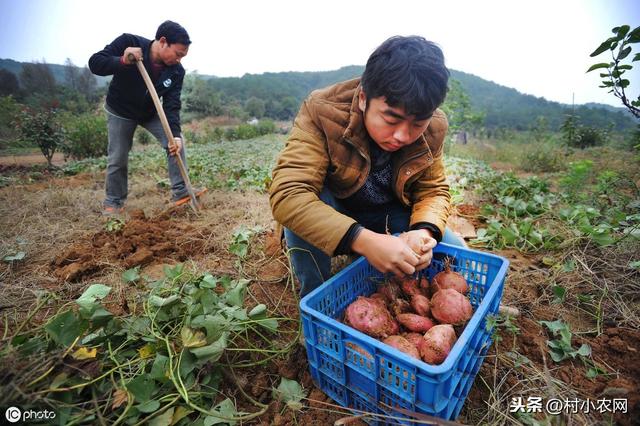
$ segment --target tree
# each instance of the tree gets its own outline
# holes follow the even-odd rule
[[[20,88],[17,76],[12,72],[8,70],[4,69],[0,69],[0,96],[7,96],[11,95],[16,96],[19,92]]]
[[[221,115],[222,109],[219,94],[203,79],[195,73],[191,73],[184,78],[183,94],[182,97],[185,104],[185,110],[207,115]]]
[[[450,84],[445,103],[441,107],[446,114],[450,125],[450,131],[452,134],[460,131],[466,131],[476,127],[480,127],[484,119],[484,114],[472,111],[469,97],[459,81],[451,79]]]
[[[42,93],[49,94],[54,92],[56,86],[53,74],[48,64],[44,62],[24,63],[20,75],[20,82],[27,95],[30,95],[36,93]]]
[[[23,140],[39,147],[41,151],[47,160],[49,168],[53,168],[52,162],[52,158],[55,152],[62,144],[64,140],[64,131],[57,119],[56,114],[56,110],[52,108],[45,109],[41,111],[25,108],[19,114],[15,124],[19,131]]]
[[[265,114],[266,104],[264,100],[254,97],[250,97],[246,102],[244,108],[245,110],[250,116],[258,118],[262,118]]]
[[[602,80],[601,88],[608,88],[610,93],[614,94],[636,118],[640,118],[640,95],[634,100],[630,100],[627,95],[626,89],[630,86],[630,81],[622,75],[634,68],[629,62],[628,58],[632,51],[632,44],[640,42],[640,26],[631,31],[629,25],[623,25],[612,29],[614,36],[607,39],[589,56],[593,57],[598,56],[606,51],[610,51],[612,61],[599,63],[593,65],[586,71],[589,72],[599,69],[607,71],[599,73]],[[630,62],[634,62],[640,60],[640,53],[636,53],[633,57]]]
[[[77,85],[76,90],[83,94],[88,101],[91,101],[94,97],[96,91],[97,85],[97,81],[95,77],[88,67],[84,66],[82,70],[78,72],[77,81]]]
[[[67,86],[74,90],[78,90],[78,82],[80,74],[80,70],[74,65],[70,58],[66,58],[64,71],[65,77],[65,82]]]

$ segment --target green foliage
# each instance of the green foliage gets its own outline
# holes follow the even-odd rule
[[[483,114],[472,110],[469,96],[458,80],[451,79],[449,83],[449,90],[445,102],[440,108],[446,113],[449,124],[449,132],[452,134],[464,130],[469,130],[473,128],[477,128],[481,126],[484,118]]]
[[[0,97],[9,96],[15,96],[20,94],[20,88],[17,76],[12,72],[8,70],[4,69],[0,69]]]
[[[0,96],[0,147],[2,147],[4,141],[10,141],[17,137],[18,133],[13,123],[20,109],[19,105],[12,96]]]
[[[27,94],[35,93],[50,94],[54,93],[56,84],[55,79],[49,65],[45,62],[37,62],[31,63],[24,63],[19,76],[21,86]]]
[[[527,172],[556,172],[562,170],[564,167],[564,156],[562,152],[558,147],[551,143],[543,143],[526,150],[520,160],[520,167]]]
[[[300,411],[303,407],[302,400],[306,398],[307,392],[305,392],[302,386],[296,381],[282,377],[279,386],[273,389],[273,397],[286,403],[287,407],[295,411]]]
[[[561,128],[561,130],[565,142],[569,147],[583,149],[590,147],[604,145],[608,140],[609,136],[607,130],[588,126],[584,126],[580,124],[578,117],[572,114],[568,114]]]
[[[142,145],[147,145],[154,141],[154,139],[155,139],[151,133],[144,128],[140,126],[138,126],[135,132],[134,139],[136,142]]]
[[[627,91],[630,85],[630,81],[625,74],[633,69],[631,63],[640,60],[640,53],[630,56],[632,52],[632,44],[640,42],[640,27],[630,30],[630,25],[623,25],[612,29],[613,36],[604,41],[590,56],[594,57],[606,52],[611,55],[611,61],[598,63],[591,66],[587,71],[604,70],[599,73],[602,80],[601,88],[608,89],[609,93],[613,93],[622,103],[636,118],[640,118],[640,95],[635,99],[627,97]]]
[[[63,144],[64,138],[64,130],[58,120],[56,110],[52,108],[41,110],[36,110],[25,108],[18,114],[15,124],[22,140],[34,146],[38,146],[46,159],[49,167],[53,167],[51,161],[56,150]]]
[[[0,361],[9,362],[18,356],[29,362],[30,370],[16,371],[20,376],[9,385],[0,383],[2,393],[21,406],[33,407],[42,397],[66,401],[55,413],[63,423],[92,423],[98,411],[105,424],[165,424],[182,419],[181,424],[214,424],[243,422],[262,415],[268,407],[257,403],[259,411],[249,414],[239,411],[232,400],[220,396],[230,389],[219,387],[224,373],[233,373],[234,369],[256,366],[288,353],[297,341],[297,320],[270,317],[265,305],[259,305],[249,310],[243,305],[248,281],[190,273],[181,264],[174,267],[165,267],[165,279],[147,282],[148,294],[140,294],[127,302],[140,304],[135,314],[124,317],[114,317],[102,303],[109,298],[112,288],[101,284],[91,284],[71,307],[67,305],[44,325],[7,337],[0,348]],[[292,383],[286,382],[277,388],[284,400],[293,407],[305,394]],[[69,374],[68,365],[91,365],[91,373]],[[135,270],[125,272],[130,283],[141,279]],[[166,409],[174,414],[161,422],[153,413],[164,413]],[[293,327],[282,329],[281,323],[290,320]],[[88,406],[85,402],[94,400],[95,404]],[[96,401],[95,395],[105,396]]]
[[[103,114],[84,114],[79,116],[73,117],[66,123],[66,128],[67,138],[65,142],[62,146],[62,150],[66,157],[70,157],[74,159],[79,159],[99,157],[106,155],[107,151],[108,139],[107,126],[106,119]]]

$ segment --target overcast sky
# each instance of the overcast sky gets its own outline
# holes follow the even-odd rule
[[[44,60],[61,65],[68,56],[78,66],[85,66],[90,56],[125,31],[153,38],[158,25],[166,19],[176,20],[187,29],[193,41],[189,54],[182,62],[187,70],[220,76],[240,76],[247,73],[332,70],[348,65],[363,65],[376,46],[392,35],[420,35],[442,46],[449,68],[470,73],[529,94],[564,103],[571,103],[573,93],[576,103],[597,102],[620,106],[618,100],[599,87],[597,73],[585,74],[586,68],[599,61],[588,56],[609,35],[611,28],[624,24],[640,26],[640,3],[636,0],[540,0],[534,1],[460,0],[416,1],[282,0],[169,1],[113,0],[100,2],[85,0],[0,0],[0,57],[23,61]],[[631,95],[637,98],[640,88],[640,63],[636,63],[631,79]],[[634,52],[640,52],[640,45],[635,45]]]

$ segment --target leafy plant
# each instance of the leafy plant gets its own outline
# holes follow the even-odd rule
[[[15,124],[19,132],[22,139],[34,146],[38,146],[45,157],[49,168],[53,168],[52,159],[57,149],[63,144],[64,138],[64,131],[57,118],[56,108],[46,108],[42,110],[36,110],[25,107],[18,115]]]
[[[296,381],[282,377],[279,386],[273,389],[273,395],[274,399],[279,399],[286,403],[287,407],[295,411],[298,411],[302,409],[303,405],[301,401],[306,397],[306,393],[300,384]]]
[[[124,219],[113,217],[108,219],[104,226],[104,229],[109,232],[116,232],[120,230],[124,227],[125,223]]]
[[[634,100],[630,100],[627,95],[626,90],[630,85],[630,81],[624,74],[634,68],[627,59],[632,52],[632,44],[640,42],[640,27],[630,30],[630,25],[623,25],[612,29],[614,35],[603,42],[590,56],[595,57],[609,50],[611,57],[611,62],[602,62],[593,65],[586,71],[605,70],[599,74],[602,79],[602,85],[599,87],[609,89],[609,93],[613,93],[635,117],[640,118],[640,95]],[[630,62],[635,62],[640,60],[640,53],[636,53],[633,57]]]
[[[70,157],[74,159],[80,159],[98,157],[106,155],[108,142],[107,125],[106,119],[104,115],[88,114],[84,114],[79,116],[75,116],[66,123],[66,140],[61,147],[66,157]]]
[[[577,350],[572,347],[572,333],[568,325],[560,319],[555,321],[540,321],[541,324],[548,328],[557,339],[553,340],[548,340],[547,344],[550,348],[550,354],[552,359],[557,363],[569,358],[575,359],[577,356],[586,357],[590,356],[591,352],[589,345],[583,343]]]
[[[258,305],[249,310],[244,306],[244,295],[249,281],[189,273],[182,264],[166,268],[164,279],[148,283],[149,293],[141,296],[141,306],[133,316],[115,317],[102,303],[108,299],[112,289],[102,284],[93,284],[75,301],[74,306],[65,306],[43,326],[26,331],[19,327],[0,347],[0,361],[5,363],[18,356],[39,367],[21,373],[9,388],[0,384],[3,393],[22,405],[30,406],[43,398],[64,402],[56,412],[61,423],[92,423],[98,414],[105,423],[138,423],[161,424],[159,418],[173,419],[174,424],[212,424],[243,422],[263,414],[269,406],[251,400],[259,409],[254,413],[239,412],[232,399],[221,397],[220,383],[223,377],[235,369],[255,366],[287,353],[297,340],[297,323],[294,319],[295,331],[281,328],[281,323],[289,319],[269,317],[266,306]],[[290,384],[286,382],[279,387],[293,408],[298,394]],[[124,278],[129,281],[140,279],[136,269],[125,271]],[[96,400],[95,395],[106,396]]]

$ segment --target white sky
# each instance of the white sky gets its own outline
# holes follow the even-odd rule
[[[158,25],[166,19],[177,21],[187,29],[193,41],[189,54],[182,62],[187,70],[224,77],[263,72],[332,70],[347,65],[364,65],[369,55],[382,41],[393,35],[420,35],[441,45],[450,68],[470,73],[529,94],[564,103],[571,103],[574,93],[576,103],[597,102],[621,106],[618,100],[599,87],[597,73],[584,74],[590,64],[606,60],[604,54],[596,60],[588,56],[610,33],[611,28],[624,24],[640,26],[640,2],[633,0],[541,0],[534,1],[464,0],[413,1],[393,0],[314,0],[282,0],[169,1],[113,0],[99,2],[88,0],[0,0],[0,57],[23,61],[42,60],[62,64],[68,56],[76,65],[85,66],[90,55],[124,32],[153,37]],[[640,92],[640,61],[631,74],[630,96],[637,97]],[[640,52],[640,44],[636,44],[633,52]]]

